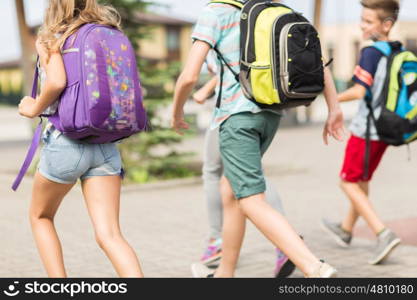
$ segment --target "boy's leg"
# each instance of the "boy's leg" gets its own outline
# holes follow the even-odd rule
[[[221,238],[222,220],[223,211],[222,200],[220,190],[220,180],[222,173],[222,165],[219,146],[219,130],[212,130],[208,129],[205,136],[204,153],[203,178],[205,195],[207,204],[209,227],[209,238],[213,239],[217,239]]]
[[[356,183],[362,191],[362,195],[365,195],[364,199],[369,202],[368,194],[369,190],[369,186],[367,181],[361,181],[363,177],[363,172],[364,166],[363,162],[365,141],[362,139],[352,135],[347,143],[345,153],[343,165],[340,175],[342,179],[340,186],[344,192],[344,182],[348,181]],[[352,231],[360,215],[360,214],[352,203],[349,205],[349,210],[346,216],[341,223],[337,222],[333,222],[326,219],[322,219],[322,225],[326,232],[330,234],[333,238],[340,246],[345,247],[349,246],[352,238]]]
[[[261,158],[272,141],[279,124],[279,117],[269,112],[264,112],[256,114],[247,113],[231,116],[220,129],[220,147],[226,177],[233,191],[235,198],[239,199],[239,205],[230,206],[235,210],[235,214],[244,220],[241,212],[237,213],[238,208],[240,207],[246,216],[250,218],[253,222],[273,243],[276,247],[280,247],[301,270],[308,276],[333,276],[335,272],[333,268],[321,263],[307,248],[301,239],[288,223],[283,216],[273,209],[265,200],[265,194],[266,187],[262,169]],[[230,251],[230,260],[229,267],[232,268],[240,249],[238,232],[236,231],[235,243],[239,250]],[[232,246],[233,232],[229,234],[223,235],[224,243],[224,255],[226,255],[226,244],[230,243],[227,248]],[[226,217],[232,210],[227,211],[225,206],[225,217],[223,229],[224,232],[236,225],[226,221]],[[225,267],[223,261],[220,266]],[[233,198],[229,195],[228,199]]]
[[[350,203],[348,212],[346,216],[340,225],[343,230],[349,233],[352,233],[354,226],[356,223],[360,215],[358,213],[352,204],[351,205]]]
[[[260,163],[261,156],[260,151],[260,134],[257,128],[263,127],[265,123],[261,114],[253,114],[249,112],[230,116],[221,126],[219,130],[220,151],[224,168],[224,177],[222,178],[221,189],[223,204],[223,226],[222,230],[223,246],[223,252],[221,261],[215,276],[229,277],[233,276],[238,258],[245,228],[245,217],[240,209],[238,200],[235,198],[245,194],[251,194],[265,191],[265,184]]]
[[[303,241],[284,217],[270,206],[265,200],[265,196],[263,193],[244,198],[239,200],[240,207],[245,214],[252,222],[275,246],[280,248],[294,263],[306,275],[312,274],[320,264],[319,259],[315,257],[307,247]]]
[[[234,196],[232,189],[228,180],[223,175],[221,182],[221,190],[223,202],[223,224],[222,237],[223,241],[222,248],[222,257],[218,269],[216,270],[215,277],[233,277],[234,275],[244,236],[245,230],[246,219],[239,206],[238,200]]]
[[[369,200],[369,199],[365,192],[358,183],[342,182],[342,188],[351,201],[355,211],[361,215],[366,221],[377,237],[377,243],[373,256],[369,261],[370,264],[377,264],[386,259],[395,247],[400,243],[400,239],[391,230],[387,229],[377,215]]]
[[[365,139],[352,135],[349,140],[346,146],[345,155],[341,175],[342,180],[341,187],[351,202],[356,214],[352,210],[349,214],[351,219],[344,222],[346,227],[353,227],[358,214],[364,218],[374,232],[377,234],[384,229],[384,225],[378,217],[369,200],[368,196],[369,188],[368,183],[371,179],[374,172],[378,166],[387,148],[387,144],[377,141],[370,141],[369,171],[366,179],[364,172],[364,163],[366,148],[367,147]]]
[[[385,227],[385,226],[379,218],[371,204],[367,195],[362,189],[360,185],[356,182],[352,182],[342,181],[341,186],[343,190],[348,197],[352,204],[352,205],[357,213],[364,218],[372,230],[376,235],[380,233]]]
[[[222,242],[221,237],[222,222],[223,216],[223,208],[220,190],[220,180],[222,173],[222,165],[219,147],[219,132],[216,128],[215,130],[207,129],[206,131],[204,145],[204,162],[202,170],[203,172],[203,181],[208,218],[209,229],[208,238],[208,242],[203,254],[199,260],[204,264],[214,266],[213,263],[217,263],[221,256],[221,246]]]
[[[354,226],[356,223],[360,215],[359,214],[356,210],[352,204],[351,206],[350,204],[348,213],[341,225],[342,229],[348,232],[352,233]],[[360,182],[358,183],[364,193],[368,196],[368,201],[369,199],[369,186],[368,182]]]
[[[278,248],[275,249],[276,255],[276,261],[274,271],[274,276],[278,278],[284,278],[289,276],[295,270],[295,266],[293,262]],[[285,212],[283,206],[280,196],[272,182],[272,181],[265,177],[266,188],[265,195],[266,201],[277,211],[284,216]]]

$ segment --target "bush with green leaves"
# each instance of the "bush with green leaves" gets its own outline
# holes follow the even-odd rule
[[[161,111],[166,110],[172,101],[172,91],[168,87],[173,85],[180,71],[180,63],[172,63],[164,67],[157,67],[153,64],[138,57],[138,64],[140,71],[141,82],[145,92],[145,105],[151,125],[149,131],[138,134],[122,142],[120,148],[128,182],[137,182],[141,183],[156,180],[177,178],[194,176],[200,174],[200,167],[192,161],[193,153],[178,152],[175,148],[185,138],[191,136],[192,132],[181,137],[170,128],[169,120],[161,116]],[[145,11],[152,3],[148,1],[132,0],[108,0],[100,2],[111,4],[118,10],[122,17],[122,28],[131,41],[137,51],[141,43],[134,42],[146,38],[147,33],[146,26],[141,25],[135,14],[139,11]]]

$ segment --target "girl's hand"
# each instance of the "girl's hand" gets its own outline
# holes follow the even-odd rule
[[[37,116],[36,107],[36,100],[33,98],[28,96],[24,96],[26,97],[22,98],[18,106],[19,114],[25,117],[29,118],[33,118]]]
[[[330,111],[323,131],[323,139],[325,144],[328,145],[328,137],[330,136],[334,138],[335,140],[339,141],[343,141],[345,134],[344,122],[343,118],[343,114],[340,108],[339,107]]]
[[[175,114],[173,118],[172,117],[171,126],[174,130],[176,132],[181,135],[185,134],[183,132],[184,128],[185,130],[189,129],[189,124],[185,122],[183,115],[183,114],[176,116]]]
[[[202,91],[200,90],[195,93],[194,93],[192,97],[195,102],[199,104],[204,104],[207,99],[207,95]]]

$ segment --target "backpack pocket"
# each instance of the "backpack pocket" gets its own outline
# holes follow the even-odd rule
[[[324,90],[324,81],[323,64],[320,41],[316,30],[309,22],[293,22],[284,26],[280,34],[280,64],[281,88],[286,97],[299,99],[308,98],[314,98]]]
[[[279,100],[278,93],[276,89],[274,89],[272,69],[270,64],[266,64],[254,62],[251,66],[250,73],[250,77],[252,89],[252,93],[254,98],[258,103],[270,105],[275,104],[280,102]]]

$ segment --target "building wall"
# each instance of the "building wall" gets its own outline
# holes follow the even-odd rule
[[[181,57],[180,59],[183,65],[185,64],[187,58],[190,51],[190,49],[192,45],[191,36],[192,30],[192,26],[184,26],[181,31],[180,37],[181,39],[180,43],[181,51]]]
[[[168,58],[167,39],[167,29],[164,25],[159,25],[150,27],[150,31],[147,38],[143,39],[139,42],[140,44],[140,56],[145,58],[164,61]],[[182,26],[180,29],[180,39],[179,43],[180,57],[180,61],[184,64],[190,50],[191,44],[191,34],[192,26]]]
[[[161,25],[151,26],[149,31],[148,36],[140,41],[140,50],[139,55],[146,58],[158,60],[162,60],[167,57],[166,36],[166,30],[164,26]]]

